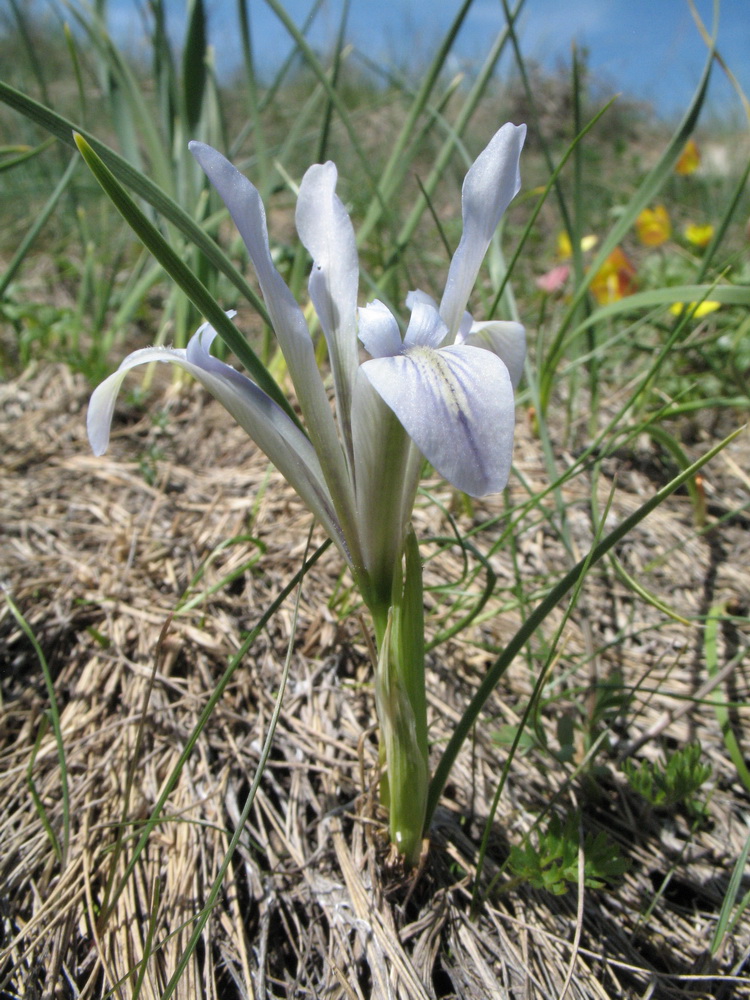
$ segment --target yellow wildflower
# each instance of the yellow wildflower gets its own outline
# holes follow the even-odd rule
[[[639,239],[645,246],[654,247],[662,245],[671,236],[671,224],[669,215],[664,205],[660,204],[651,209],[647,208],[640,213],[636,220],[636,227]]]
[[[719,309],[721,304],[716,301],[705,300],[700,303],[692,302],[688,304],[680,302],[675,303],[670,307],[670,311],[673,315],[678,316],[682,314],[686,308],[691,311],[694,318],[701,318]]]
[[[607,258],[599,271],[591,282],[590,291],[599,305],[605,305],[619,300],[633,293],[636,289],[636,271],[628,256],[617,246]]]
[[[713,237],[714,231],[714,227],[710,224],[701,225],[690,223],[685,227],[684,234],[688,242],[697,247],[701,248],[705,248]]]
[[[573,253],[571,241],[567,231],[562,231],[558,234],[557,241],[557,254],[559,259],[564,261],[571,258]],[[581,250],[585,253],[593,249],[598,244],[598,237],[594,234],[589,234],[582,237],[580,243]]]
[[[675,172],[679,175],[689,175],[695,172],[700,163],[700,153],[697,144],[693,138],[690,138],[686,144],[675,166]]]

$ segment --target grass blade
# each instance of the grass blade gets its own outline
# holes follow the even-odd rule
[[[738,777],[745,787],[750,793],[750,771],[746,765],[743,752],[735,734],[730,714],[721,691],[716,689],[710,694],[717,720],[720,726],[725,745],[734,765]],[[718,641],[719,623],[726,620],[726,610],[724,604],[717,604],[712,607],[707,618],[704,635],[704,654],[708,676],[714,676],[719,672]]]
[[[702,75],[690,106],[657,163],[646,176],[625,207],[617,221],[603,241],[586,274],[575,292],[546,355],[541,375],[541,405],[545,412],[549,404],[555,374],[564,349],[566,333],[587,293],[589,285],[610,254],[632,226],[637,216],[651,201],[671,174],[680,155],[697,122],[706,95],[713,62],[713,49],[711,47]],[[588,325],[589,319],[582,326]],[[648,295],[655,293],[642,293]]]
[[[53,729],[56,744],[60,774],[63,821],[63,832],[61,850],[61,865],[64,869],[67,862],[70,843],[70,800],[66,757],[57,698],[51,672],[43,651],[32,629],[8,592],[3,588],[6,602],[17,623],[32,645],[42,670],[49,701],[49,714]]]

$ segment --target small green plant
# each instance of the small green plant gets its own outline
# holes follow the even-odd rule
[[[138,460],[139,470],[144,480],[149,486],[153,486],[157,482],[158,474],[158,463],[164,460],[165,456],[163,450],[155,444],[151,444],[146,451],[141,454]]]
[[[696,794],[712,774],[711,764],[702,762],[702,746],[696,741],[667,755],[664,766],[647,761],[635,762],[627,759],[622,766],[631,788],[644,798],[656,809],[666,810],[681,804],[693,818],[700,818],[706,814],[706,804],[696,798]]]
[[[536,844],[528,837],[522,846],[513,847],[507,863],[515,882],[527,882],[535,888],[544,889],[556,895],[563,895],[571,884],[576,885],[579,880],[579,814],[571,813],[564,821],[554,814],[545,831],[537,831]],[[586,834],[583,840],[583,882],[587,888],[602,888],[621,879],[630,864],[623,856],[616,844],[601,831]]]

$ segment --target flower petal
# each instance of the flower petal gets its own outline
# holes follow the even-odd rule
[[[385,304],[376,299],[359,310],[359,338],[367,351],[372,357],[387,357],[400,353],[403,347],[403,342],[397,321]]]
[[[425,298],[414,296],[410,299],[412,303],[410,320],[404,338],[404,347],[409,348],[421,346],[438,349],[448,335],[448,329],[435,306]]]
[[[477,497],[500,491],[506,485],[510,470],[514,421],[513,391],[508,370],[499,357],[485,350],[465,345],[454,345],[437,351],[425,346],[412,347],[397,357],[373,359],[362,364],[362,370],[382,398],[394,412],[415,444],[440,474],[464,492]]]
[[[233,416],[303,499],[347,558],[348,554],[344,539],[318,459],[308,438],[274,401],[247,377],[208,353],[217,331],[205,323],[190,340],[187,350],[156,347],[135,351],[124,359],[118,370],[97,387],[92,395],[87,416],[87,427],[90,443],[95,454],[100,455],[106,452],[117,393],[127,373],[138,365],[155,361],[174,363],[194,376]]]
[[[491,351],[501,359],[508,369],[514,391],[518,387],[524,372],[524,364],[526,353],[526,342],[525,329],[522,324],[510,321],[473,322],[464,342],[469,345]]]
[[[328,344],[336,391],[339,420],[346,433],[350,423],[351,395],[358,362],[357,327],[357,302],[359,266],[355,235],[350,219],[343,204],[336,194],[337,170],[331,161],[311,166],[304,175],[299,192],[296,210],[296,224],[301,240],[313,258],[313,267],[309,281],[309,292]]]
[[[520,188],[519,160],[526,132],[526,125],[515,126],[508,123],[498,131],[467,173],[462,190],[463,233],[458,247],[452,259],[439,312],[450,329],[451,338],[455,336],[493,233],[508,205]]]
[[[257,189],[216,150],[200,142],[191,142],[188,147],[225,203],[246,245],[255,269],[270,316],[290,373],[310,437],[323,466],[327,483],[336,502],[340,517],[353,537],[354,513],[352,487],[348,477],[343,453],[329,404],[315,358],[313,344],[302,312],[283,279],[275,267],[270,253],[264,206]]]
[[[406,297],[406,304],[409,309],[412,310],[417,302],[423,302],[432,305],[435,309],[439,309],[438,304],[433,297],[420,289],[415,289],[409,291]]]

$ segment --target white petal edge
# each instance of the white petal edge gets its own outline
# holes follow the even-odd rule
[[[345,378],[347,385],[339,387],[349,399],[358,362],[356,326],[359,265],[354,229],[345,207],[336,194],[337,172],[335,164],[330,162],[314,165],[306,171],[300,186],[295,217],[298,234],[314,260],[308,288],[328,343],[330,355],[339,378]]]
[[[460,490],[478,498],[505,488],[510,471],[515,414],[513,392],[508,370],[499,357],[482,349],[465,345],[455,345],[436,351],[426,347],[413,348],[396,357],[374,359],[363,363],[362,370],[381,397],[394,412],[418,448],[439,473]]]

